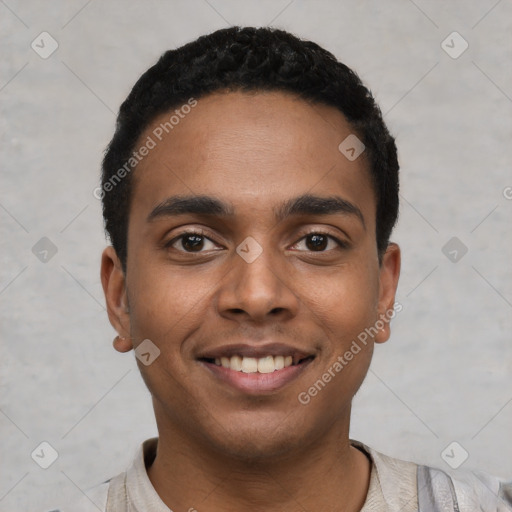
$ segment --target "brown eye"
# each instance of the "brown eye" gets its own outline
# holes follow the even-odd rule
[[[306,240],[307,240],[306,245],[309,250],[316,251],[323,251],[327,247],[328,241],[328,237],[324,235],[320,234],[307,235]]]
[[[204,237],[200,235],[193,234],[189,234],[182,237],[181,238],[182,247],[188,251],[194,252],[199,251],[203,248],[204,244]]]
[[[302,251],[319,252],[326,252],[335,249],[342,249],[347,247],[347,244],[326,233],[317,232],[313,232],[306,235],[294,245],[294,249],[298,246],[298,250]],[[305,249],[300,248],[301,244],[305,246]]]
[[[165,246],[168,248],[172,248],[183,253],[200,253],[208,250],[212,250],[219,247],[214,242],[204,235],[200,233],[190,232],[185,232],[169,241]]]

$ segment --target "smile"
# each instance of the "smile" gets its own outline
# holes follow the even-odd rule
[[[197,361],[204,367],[215,380],[223,386],[227,385],[245,394],[256,395],[274,393],[293,381],[297,378],[315,358],[316,355],[280,345],[268,345],[264,347],[239,346],[225,347],[200,356]]]
[[[231,357],[223,357],[212,359],[206,359],[206,361],[230,370],[250,374],[256,373],[267,374],[275,372],[294,365],[293,357],[291,354],[286,356],[280,355],[275,356],[269,355],[257,358],[235,355]],[[295,366],[308,359],[312,359],[313,355],[296,361]]]

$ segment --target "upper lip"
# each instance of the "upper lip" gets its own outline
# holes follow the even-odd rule
[[[208,349],[203,351],[198,355],[198,359],[217,359],[215,358],[238,356],[244,357],[261,358],[267,356],[292,356],[294,365],[301,360],[315,355],[312,351],[307,351],[289,345],[277,343],[269,343],[264,345],[238,344],[230,344]]]

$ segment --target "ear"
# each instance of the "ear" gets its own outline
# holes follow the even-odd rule
[[[114,343],[114,348],[120,352],[127,352],[133,348],[130,336],[130,320],[126,288],[126,281],[124,272],[120,261],[113,247],[109,246],[102,252],[101,269],[101,281],[106,301],[108,316],[111,324],[119,334]]]
[[[400,249],[398,245],[390,242],[383,256],[380,268],[379,285],[379,289],[378,316],[384,325],[375,336],[374,341],[377,343],[382,343],[388,340],[390,336],[390,321],[394,312],[395,296],[399,278],[401,259]]]

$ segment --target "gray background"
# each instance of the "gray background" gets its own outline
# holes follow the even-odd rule
[[[150,397],[138,373],[133,352],[121,355],[110,346],[114,333],[107,320],[99,277],[100,253],[105,244],[99,201],[93,197],[103,150],[113,132],[115,112],[139,76],[165,51],[226,25],[274,25],[318,42],[358,72],[374,93],[397,140],[401,163],[401,218],[393,238],[403,249],[403,269],[397,297],[404,309],[395,319],[391,341],[377,348],[371,370],[355,401],[351,436],[393,456],[448,468],[440,453],[455,440],[470,454],[461,468],[478,468],[499,475],[512,477],[512,277],[511,188],[512,82],[512,4],[511,0],[453,1],[241,1],[229,0],[153,1],[0,1],[2,57],[0,64],[1,139],[2,143],[0,205],[2,261],[0,268],[0,308],[2,319],[0,430],[0,511],[45,510],[67,499],[87,503],[83,491],[126,468],[140,442],[156,433]],[[44,471],[31,459],[31,452],[44,440],[60,453],[56,462]],[[42,59],[30,46],[42,31],[48,31],[60,46],[48,59]],[[469,48],[455,60],[440,45],[455,30],[469,43]],[[48,237],[58,251],[44,263],[31,249],[43,237]],[[469,249],[454,263],[441,250],[455,236]],[[462,457],[457,447],[452,458]]]

